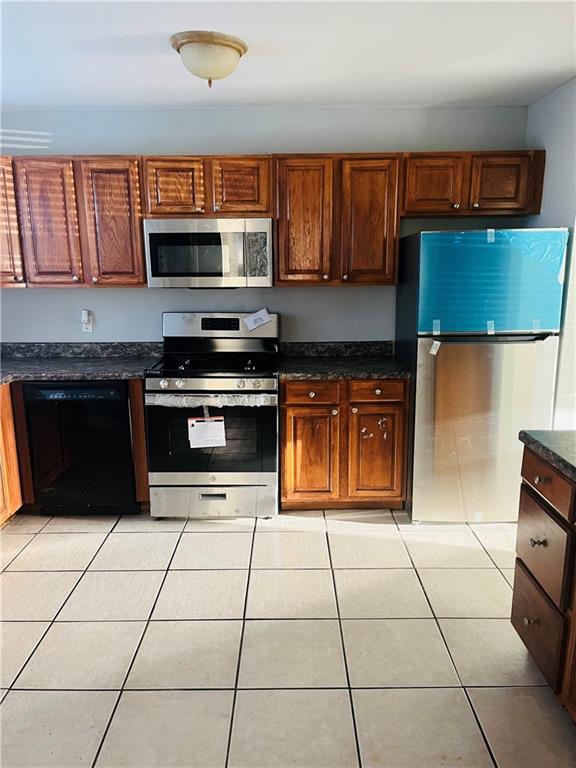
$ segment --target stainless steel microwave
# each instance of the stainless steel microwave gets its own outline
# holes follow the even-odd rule
[[[267,287],[273,285],[272,262],[272,220],[268,218],[234,219],[144,219],[144,229],[148,287],[224,288],[253,287]]]

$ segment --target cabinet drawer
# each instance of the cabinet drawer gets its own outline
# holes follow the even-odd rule
[[[524,486],[521,490],[517,540],[517,554],[559,609],[563,611],[566,606],[567,594],[566,581],[570,539],[570,532],[562,527],[538,502]]]
[[[307,404],[314,403],[327,404],[338,403],[339,397],[339,383],[336,381],[319,381],[311,380],[309,381],[286,382],[285,387],[285,402],[289,404]]]
[[[563,516],[570,521],[574,520],[573,501],[574,490],[572,484],[559,473],[548,463],[526,448],[523,455],[522,472],[522,477]]]
[[[557,691],[558,684],[560,657],[563,632],[563,617],[539,588],[519,561],[517,560],[515,569],[514,590],[511,622],[550,685]]]
[[[373,402],[395,400],[404,400],[404,380],[359,380],[350,382],[349,389],[350,401],[357,402]]]

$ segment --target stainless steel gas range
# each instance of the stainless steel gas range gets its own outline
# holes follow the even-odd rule
[[[145,396],[151,513],[152,517],[269,517],[278,512],[278,315],[270,315],[267,323],[249,331],[245,323],[246,313],[171,313],[163,313],[164,356],[146,371]]]

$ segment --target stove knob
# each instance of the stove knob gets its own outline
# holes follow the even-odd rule
[[[257,389],[261,387],[261,383],[260,380],[256,379],[255,381],[254,379],[253,386],[256,390]]]
[[[184,388],[186,383],[184,379],[176,379],[175,384],[176,387],[180,389]]]
[[[246,383],[244,379],[238,379],[237,384],[237,388],[243,389],[246,385]]]
[[[160,388],[165,389],[168,387],[169,383],[167,379],[160,379],[159,384]]]

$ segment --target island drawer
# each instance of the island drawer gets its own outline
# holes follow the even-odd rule
[[[524,452],[522,467],[522,476],[529,485],[556,509],[562,516],[571,521],[573,520],[573,485],[559,473],[549,464],[527,448]]]
[[[339,401],[339,382],[335,381],[329,381],[310,380],[306,381],[292,381],[284,383],[284,401],[288,404],[337,404]]]
[[[558,689],[560,660],[564,621],[560,613],[542,591],[519,560],[516,560],[511,622],[550,685],[556,690]]]
[[[517,537],[517,555],[560,610],[563,611],[567,606],[569,586],[567,583],[569,572],[567,565],[570,554],[571,542],[571,532],[552,516],[529,490],[525,484],[521,489]]]

